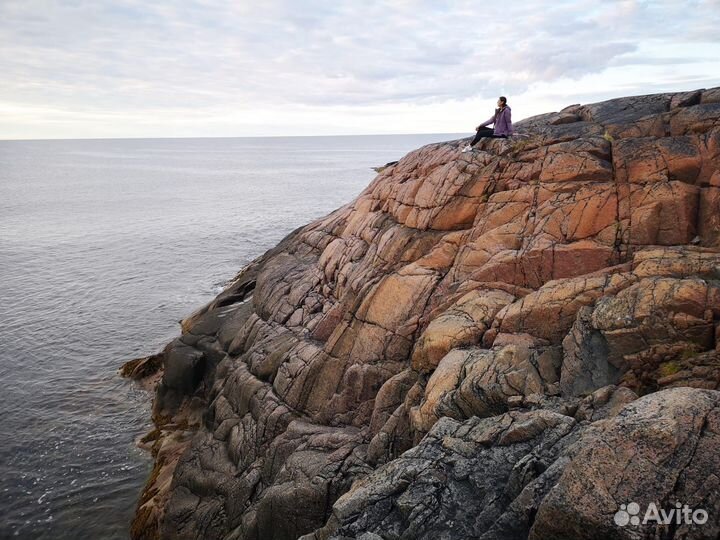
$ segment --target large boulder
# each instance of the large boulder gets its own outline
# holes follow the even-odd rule
[[[304,538],[308,540],[360,538],[405,539],[432,539],[477,538],[485,540],[552,539],[603,540],[608,538],[629,539],[656,539],[672,534],[677,538],[710,539],[720,534],[720,480],[716,473],[720,464],[720,392],[683,388],[659,392],[617,408],[602,407],[609,398],[599,404],[594,423],[550,411],[512,412],[486,419],[474,417],[462,422],[443,418],[417,446],[358,482],[334,504],[332,517],[325,527]],[[691,509],[702,523],[672,521],[666,525],[651,519],[637,524],[624,519],[636,514],[634,504],[644,510],[641,519],[652,505],[666,513],[677,508],[678,503]]]
[[[674,497],[706,503],[717,517],[714,406],[720,373],[720,88],[625,98],[572,107],[520,121],[511,139],[483,139],[471,153],[460,152],[467,139],[428,144],[387,165],[355,200],[297,230],[238,274],[218,297],[182,321],[181,334],[156,356],[129,364],[125,372],[157,384],[153,418],[157,428],[149,437],[156,460],[132,528],[134,538],[241,539],[343,536],[353,538],[643,538],[643,531],[614,527],[611,517],[628,496],[644,504],[656,498],[664,505]],[[652,530],[652,538],[701,538],[718,533],[712,524],[705,529]],[[640,400],[617,416],[618,409],[640,396]]]

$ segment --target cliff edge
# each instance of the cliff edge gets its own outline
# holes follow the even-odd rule
[[[354,201],[297,230],[243,270],[215,300],[182,321],[182,333],[159,354],[125,364],[125,375],[157,382],[153,416],[157,429],[142,439],[152,450],[156,464],[141,498],[132,530],[134,538],[229,539],[347,539],[471,538],[494,539],[717,538],[720,527],[720,87],[683,93],[637,96],[568,108],[519,122],[513,139],[484,139],[473,153],[459,153],[466,140],[426,145],[384,169]],[[640,524],[622,522],[628,503],[672,509],[677,502],[708,512],[706,523]]]

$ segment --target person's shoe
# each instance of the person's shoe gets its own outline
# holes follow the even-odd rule
[[[469,145],[468,145],[464,147],[461,152],[464,153],[466,153],[472,151],[472,147]]]

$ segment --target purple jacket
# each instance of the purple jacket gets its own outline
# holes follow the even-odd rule
[[[509,106],[505,106],[503,109],[499,110],[489,119],[481,124],[480,127],[488,126],[490,123],[494,124],[493,131],[494,135],[503,135],[507,136],[512,135],[513,131],[511,116],[511,110]]]

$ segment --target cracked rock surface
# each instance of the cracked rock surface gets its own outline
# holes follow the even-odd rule
[[[217,298],[182,321],[182,333],[159,354],[129,362],[124,373],[156,384],[153,414],[156,429],[144,438],[156,464],[142,495],[131,532],[134,538],[266,540],[461,538],[491,539],[718,538],[720,525],[720,88],[689,92],[630,97],[570,108],[521,121],[512,139],[484,139],[472,153],[460,153],[467,139],[427,145],[388,165],[354,201],[297,230],[245,268]],[[617,526],[612,518],[622,505],[632,501],[672,509],[676,501],[709,511],[706,525]]]

